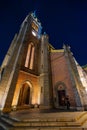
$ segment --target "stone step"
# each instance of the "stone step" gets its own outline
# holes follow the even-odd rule
[[[13,127],[13,123],[19,121],[17,119],[13,118],[9,118],[8,115],[2,115],[0,118],[0,126],[3,128],[1,129],[0,130],[13,130],[14,126]]]
[[[28,130],[74,130],[72,129],[81,130],[87,130],[86,128],[87,128],[87,127],[84,127],[83,128],[83,123],[84,125],[86,121],[87,123],[87,113],[84,112],[80,114],[77,113],[76,117],[74,114],[74,118],[66,114],[66,117],[64,114],[64,116],[60,114],[56,113],[60,116],[58,118],[56,115],[56,118],[54,113],[54,117],[52,113],[51,114],[47,114],[47,118],[46,116],[46,112],[43,117],[41,116],[37,117],[37,114],[36,117],[33,117],[29,116],[32,118],[25,119],[27,118],[23,119],[20,119],[20,120],[17,118],[6,115],[2,115],[0,119],[0,126],[3,128],[1,129],[0,130],[25,130],[23,129]],[[68,114],[70,114],[69,112]],[[86,124],[85,126],[87,126]]]
[[[82,125],[87,122],[87,114],[82,115],[79,119],[78,117],[77,121],[78,123],[82,123],[80,124]]]
[[[6,130],[4,128],[0,126],[0,130]]]
[[[0,127],[1,129],[0,130],[87,130],[87,128],[77,127],[26,127],[28,126],[22,127],[24,126],[16,127],[12,127],[4,126],[6,127],[1,128],[3,127]]]
[[[10,129],[14,126],[12,126],[8,123],[1,119],[0,120],[0,125],[1,129],[0,130],[12,130]]]
[[[43,127],[45,128],[40,127],[42,128],[38,127],[40,128],[35,127],[35,128],[21,127],[14,127],[16,128],[8,129],[3,129],[6,130],[87,130],[87,128],[83,128],[77,127],[79,128],[75,127],[71,127],[73,128],[69,127],[68,128],[66,127],[59,127],[61,128],[57,127],[53,127],[49,128],[51,127]],[[2,129],[1,128],[1,130],[2,130]]]
[[[77,127],[82,125],[82,122],[78,121],[80,122],[70,121],[66,122],[68,121],[59,121],[55,119],[35,119],[24,121],[18,121],[18,122],[12,119],[8,118],[6,119],[5,117],[1,117],[1,120],[7,124],[8,124],[15,127],[21,126],[34,127],[51,127],[53,126],[56,127],[54,126],[61,127],[69,126],[67,127],[71,126],[69,127],[74,126],[75,127],[76,125]]]
[[[16,126],[20,126],[35,127],[49,127],[47,126],[52,127],[52,126],[56,127],[54,126],[61,127],[69,126],[67,127],[72,126],[77,126],[77,127],[82,125],[83,122],[85,122],[83,117],[83,120],[79,121],[72,120],[69,118],[66,119],[62,118],[57,118],[59,119],[55,118],[35,118],[27,119],[26,121],[26,119],[22,121],[20,119],[20,121],[14,118],[3,116],[2,115],[1,120],[10,125],[14,126],[18,127]]]

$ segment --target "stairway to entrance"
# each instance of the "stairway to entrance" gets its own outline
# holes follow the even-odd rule
[[[48,110],[49,111],[41,111],[37,109],[33,109],[29,110],[24,110],[12,112],[8,114],[2,114],[0,118],[0,130],[87,130],[87,112],[83,111],[84,112],[75,112],[77,111],[69,112],[63,112],[59,111],[61,112],[53,111],[52,109],[52,112]]]

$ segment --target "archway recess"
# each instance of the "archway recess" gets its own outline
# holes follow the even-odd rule
[[[18,102],[18,106],[27,105],[31,104],[30,103],[30,87],[28,83],[24,83],[21,88],[20,90]]]

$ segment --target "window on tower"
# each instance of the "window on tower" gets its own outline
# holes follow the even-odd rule
[[[38,25],[34,22],[32,22],[32,28],[36,31],[38,32]]]
[[[34,66],[34,58],[35,48],[33,43],[31,43],[33,42],[29,43],[26,57],[25,63],[25,67],[31,69],[32,70]]]

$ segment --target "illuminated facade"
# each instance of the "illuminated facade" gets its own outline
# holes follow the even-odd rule
[[[0,73],[0,109],[4,112],[9,112],[14,109],[18,109],[33,108],[37,107],[42,109],[55,108],[63,108],[65,107],[65,103],[64,99],[68,96],[70,101],[71,107],[71,109],[83,110],[86,109],[87,105],[87,76],[86,72],[82,67],[78,65],[70,50],[70,47],[66,45],[63,46],[63,49],[57,50],[49,43],[49,39],[48,35],[44,33],[43,35],[41,32],[42,28],[41,24],[37,18],[34,13],[30,13],[25,19],[22,24],[18,34],[16,34],[2,63]]]

